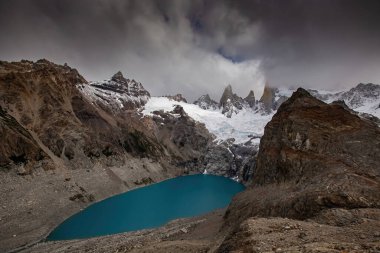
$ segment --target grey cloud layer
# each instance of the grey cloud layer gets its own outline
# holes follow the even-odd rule
[[[192,99],[206,92],[218,99],[224,86],[231,83],[239,95],[244,96],[251,89],[260,94],[265,80],[275,86],[291,86],[300,85],[316,88],[341,88],[354,85],[359,82],[380,82],[380,37],[379,20],[380,1],[373,0],[361,1],[340,0],[300,1],[273,0],[259,1],[188,1],[176,0],[158,1],[84,0],[78,1],[60,0],[1,0],[0,5],[0,27],[2,34],[0,41],[0,58],[4,60],[35,59],[45,58],[61,63],[65,62],[78,69],[89,80],[106,79],[118,70],[140,81],[155,95],[173,94],[179,92]]]

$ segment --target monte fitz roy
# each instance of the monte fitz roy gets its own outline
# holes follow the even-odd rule
[[[235,83],[227,84],[220,98],[204,94],[193,102],[187,99],[185,94],[154,96],[137,80],[130,79],[119,71],[106,81],[87,81],[77,69],[43,59],[36,61],[0,62],[0,171],[2,207],[0,213],[0,251],[43,252],[307,252],[377,252],[380,248],[380,84],[362,83],[346,90],[330,91],[298,87],[294,89],[277,87],[267,83],[259,96],[249,89],[243,97],[234,93]],[[140,230],[121,230],[104,233],[90,232],[101,237],[82,236],[66,241],[48,239],[57,227],[75,214],[79,216],[96,207],[108,214],[117,226],[123,223],[123,215],[111,216],[112,205],[102,210],[101,205],[113,198],[122,198],[124,192],[136,194],[135,201],[143,206],[153,202],[159,205],[158,199],[140,198],[138,194],[150,188],[166,185],[164,199],[172,197],[169,193],[180,189],[182,180],[187,177],[223,181],[223,185],[215,183],[220,194],[230,186],[235,192],[219,203],[231,203],[206,212],[174,216],[155,226],[147,226]],[[185,211],[196,209],[197,199],[209,204],[216,199],[196,195],[205,194],[197,184],[204,182],[194,180],[187,184],[186,192],[194,201],[188,202],[176,196]],[[95,213],[93,219],[87,220],[90,225],[97,222]]]

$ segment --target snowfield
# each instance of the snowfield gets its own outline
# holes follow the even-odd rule
[[[145,105],[142,113],[145,115],[152,115],[152,111],[161,110],[168,112],[172,111],[175,105],[179,105],[182,106],[186,113],[195,120],[199,122],[204,123],[207,129],[216,136],[218,141],[226,140],[230,138],[234,138],[236,143],[244,143],[252,138],[248,136],[254,136],[261,137],[264,133],[264,127],[271,119],[274,114],[266,115],[261,115],[260,113],[256,113],[252,110],[248,109],[244,109],[237,114],[233,114],[232,118],[228,118],[220,112],[222,110],[206,110],[202,109],[197,105],[174,101],[164,97],[151,97]],[[252,144],[259,144],[261,138],[256,138],[252,140]]]
[[[364,105],[360,107],[355,108],[354,110],[361,113],[368,113],[373,115],[380,119],[380,103],[379,101],[375,101]]]

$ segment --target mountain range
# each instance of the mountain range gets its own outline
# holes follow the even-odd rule
[[[221,109],[221,113],[230,118],[237,114],[244,109],[250,109],[255,113],[266,114],[270,114],[277,110],[281,104],[287,100],[296,90],[291,88],[273,88],[266,86],[260,99],[255,99],[254,91],[250,91],[248,95],[244,99],[233,93],[232,86],[228,85],[225,89],[219,103],[216,102],[209,97],[209,95],[203,95],[193,103],[198,105],[203,109],[210,109],[214,110]],[[380,85],[369,83],[365,84],[361,83],[349,90],[336,92],[332,91],[314,90],[310,89],[306,90],[315,97],[327,103],[331,103],[335,101],[342,101],[350,108],[360,113],[368,113],[379,118],[380,116],[379,104],[380,90]]]
[[[235,94],[231,85],[227,86],[218,102],[206,94],[190,104],[181,94],[152,97],[140,82],[125,77],[119,71],[107,81],[87,82],[76,70],[66,65],[59,65],[43,59],[38,61],[0,62],[0,134],[2,141],[0,148],[0,173],[2,206],[0,210],[0,250],[24,250],[28,252],[57,252],[67,247],[78,247],[78,252],[84,251],[80,245],[92,248],[90,241],[76,242],[69,246],[64,243],[38,244],[52,229],[66,218],[94,202],[131,189],[181,175],[200,173],[207,173],[229,177],[246,184],[248,189],[237,196],[223,216],[210,216],[205,224],[195,228],[199,232],[217,218],[221,234],[211,236],[205,241],[186,241],[186,247],[196,252],[206,244],[209,249],[213,247],[219,252],[249,252],[248,245],[257,252],[268,248],[254,244],[253,226],[257,221],[252,217],[263,217],[267,223],[276,222],[268,231],[296,230],[297,243],[301,243],[305,236],[298,237],[303,226],[317,232],[321,223],[329,231],[341,231],[330,226],[341,226],[348,236],[333,238],[344,241],[345,248],[351,249],[355,247],[376,249],[377,244],[371,244],[375,234],[369,234],[357,239],[363,243],[348,245],[347,240],[358,231],[365,233],[376,231],[380,222],[379,203],[380,168],[379,149],[380,84],[359,84],[350,90],[337,92],[316,90],[272,88],[267,84],[259,100],[251,90],[244,99]],[[110,251],[110,238],[99,239],[95,251]],[[313,238],[306,239],[312,249],[328,247],[320,241],[313,246]],[[170,251],[182,243],[176,236],[169,237],[176,243]],[[189,225],[189,221],[179,221],[180,230]],[[148,232],[156,240],[161,230]],[[367,226],[360,226],[366,219],[372,222]]]

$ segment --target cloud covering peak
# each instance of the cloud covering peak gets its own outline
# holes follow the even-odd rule
[[[376,24],[379,19],[379,0],[358,1],[344,0],[320,1],[311,0],[306,3],[298,0],[230,1],[196,0],[192,1],[156,0],[82,0],[78,1],[62,0],[14,0],[0,2],[0,28],[3,35],[0,41],[0,59],[5,60],[35,59],[44,58],[60,63],[66,62],[77,69],[89,80],[109,79],[118,69],[122,71],[126,77],[140,80],[153,95],[160,95],[182,93],[191,100],[208,93],[215,99],[219,98],[225,86],[231,83],[237,95],[246,96],[251,89],[259,96],[267,79],[272,86],[288,86],[301,85],[314,88],[340,88],[354,85],[359,82],[379,82],[380,50],[380,32]]]

